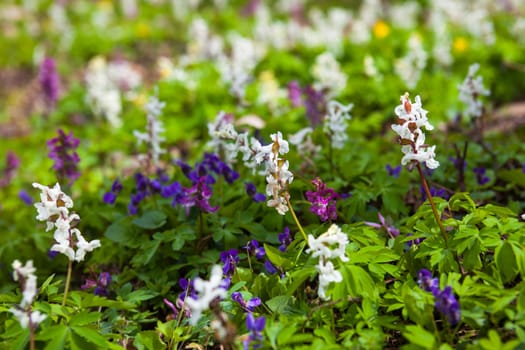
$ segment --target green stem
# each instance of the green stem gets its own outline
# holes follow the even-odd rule
[[[65,287],[64,295],[63,299],[62,306],[65,306],[68,294],[71,278],[72,271],[72,267],[73,261],[71,260],[69,260]]]
[[[298,228],[306,242],[308,241],[308,239],[302,227],[302,226],[298,220],[298,219],[288,198],[286,198],[286,201],[289,209]]]
[[[417,168],[420,175],[422,184],[430,205],[431,205],[432,210],[435,218],[438,224],[443,237],[445,242],[445,245],[448,249],[448,237],[447,233],[444,228],[439,214],[438,212],[432,196],[429,189],[427,182],[423,173],[420,163],[418,161],[417,166]]]

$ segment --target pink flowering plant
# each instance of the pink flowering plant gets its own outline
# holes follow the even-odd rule
[[[512,349],[525,344],[525,122],[523,117],[524,7],[518,2],[381,2],[366,0],[351,6],[344,2],[280,1],[153,1],[87,2],[80,4],[36,0],[0,3],[3,34],[0,44],[9,53],[1,56],[0,175],[0,347],[4,349]]]

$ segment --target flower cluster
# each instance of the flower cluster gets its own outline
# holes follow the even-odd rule
[[[401,162],[403,166],[413,161],[424,162],[429,169],[435,169],[439,166],[439,162],[435,160],[435,146],[430,146],[425,143],[425,135],[421,128],[423,127],[427,130],[432,130],[433,126],[429,122],[427,116],[427,111],[422,108],[420,96],[416,96],[415,103],[411,102],[406,92],[400,99],[402,103],[394,109],[398,119],[397,124],[393,124],[392,129],[400,136],[404,156]]]
[[[340,198],[339,194],[335,192],[332,188],[327,188],[326,184],[318,177],[311,181],[315,187],[315,191],[306,191],[306,198],[312,205],[309,210],[316,215],[324,222],[328,220],[333,220],[337,219],[336,200]]]
[[[266,190],[266,195],[273,197],[267,201],[267,205],[276,209],[280,215],[284,215],[288,210],[287,204],[289,199],[288,186],[293,180],[293,174],[288,170],[289,166],[288,161],[281,158],[278,156],[288,153],[288,142],[283,139],[280,131],[275,134],[270,135],[274,143],[262,148],[265,148],[271,147],[271,155],[266,163],[267,167],[266,176],[267,185]]]
[[[0,188],[8,186],[11,182],[15,176],[18,169],[20,165],[20,160],[13,151],[9,151],[6,156],[5,165],[2,176],[0,179]]]
[[[420,37],[416,35],[412,35],[409,40],[408,45],[408,51],[406,55],[395,62],[395,71],[403,81],[408,88],[411,89],[415,88],[421,76],[422,71],[425,69],[428,56],[423,47]]]
[[[279,250],[283,252],[285,252],[288,247],[292,242],[292,239],[289,228],[287,227],[286,226],[281,234],[280,232],[278,236],[279,242],[282,244],[279,246]]]
[[[336,270],[330,259],[338,258],[344,262],[350,261],[349,260],[345,252],[347,244],[349,243],[347,235],[343,233],[337,225],[332,224],[328,230],[317,238],[315,238],[311,235],[308,235],[308,243],[309,247],[307,252],[312,252],[312,257],[318,257],[319,261],[317,266],[317,270],[319,273],[319,284],[318,293],[319,297],[326,300],[330,298],[326,296],[326,289],[331,282],[342,282],[342,276],[340,272]],[[337,247],[332,248],[335,244]]]
[[[430,271],[425,269],[421,269],[418,274],[418,283],[421,288],[428,292],[431,292],[435,298],[435,307],[441,314],[445,316],[451,325],[456,325],[460,320],[461,316],[459,303],[454,295],[450,286],[445,287],[445,289],[441,290],[439,288],[439,280],[436,278],[432,278],[432,275]]]
[[[69,196],[62,192],[58,183],[52,188],[47,187],[37,183],[33,183],[33,187],[38,188],[41,192],[40,196],[41,202],[34,204],[38,213],[36,219],[42,221],[46,221],[47,225],[46,232],[55,228],[54,237],[56,242],[49,250],[61,253],[67,256],[70,261],[74,260],[79,262],[84,260],[86,252],[90,252],[94,249],[100,247],[100,240],[94,240],[90,242],[86,241],[79,230],[75,226],[80,219],[79,215],[75,213],[69,213],[69,209],[73,207],[73,202]],[[77,250],[73,250],[76,246]]]
[[[78,169],[78,165],[80,159],[76,151],[79,145],[80,141],[79,139],[74,137],[71,131],[67,136],[62,129],[58,129],[58,136],[48,141],[47,144],[49,150],[48,157],[54,161],[53,168],[56,172],[58,180],[63,180],[67,179],[69,181],[69,185],[72,185],[80,175],[80,171]]]
[[[218,299],[222,299],[226,297],[227,291],[223,278],[222,270],[219,265],[213,265],[211,272],[210,280],[204,280],[198,277],[194,280],[193,284],[195,293],[194,297],[185,298],[185,303],[189,308],[191,312],[190,324],[195,326],[202,314],[205,310],[209,309],[212,302]]]
[[[338,95],[341,91],[345,89],[347,82],[347,76],[342,72],[339,64],[331,52],[325,52],[317,57],[312,70],[312,74],[315,80],[314,88],[319,91],[325,91],[328,97],[332,97]]]
[[[165,131],[163,123],[159,118],[165,105],[165,102],[160,102],[156,94],[151,96],[145,107],[147,114],[147,121],[146,132],[140,132],[135,130],[133,133],[139,144],[143,142],[148,145],[148,165],[151,160],[154,167],[158,167],[159,158],[160,154],[167,152],[161,147],[161,143],[166,139],[161,134]]]
[[[346,132],[347,124],[347,120],[351,119],[349,112],[353,108],[353,104],[349,104],[345,106],[340,103],[333,100],[328,102],[327,108],[328,112],[324,120],[323,129],[326,134],[330,137],[332,147],[335,149],[342,149],[345,143],[348,139],[348,136]]]
[[[483,112],[483,105],[479,98],[482,96],[490,96],[490,91],[483,86],[483,78],[480,76],[475,77],[476,72],[479,70],[480,65],[476,63],[470,66],[467,76],[461,85],[458,86],[459,90],[459,100],[463,102],[467,107],[465,114],[466,115],[472,118],[478,118],[482,116]]]
[[[35,329],[47,316],[37,311],[32,311],[32,304],[37,294],[37,279],[35,275],[36,269],[34,268],[32,260],[27,261],[25,265],[22,265],[20,261],[16,260],[11,264],[14,270],[13,279],[20,282],[22,289],[23,298],[19,305],[8,310],[13,313],[20,323],[23,328]]]
[[[59,97],[59,92],[60,86],[58,73],[57,73],[54,60],[49,57],[45,57],[42,61],[40,65],[39,78],[40,87],[43,94],[44,100],[48,109],[51,110],[55,107]]]

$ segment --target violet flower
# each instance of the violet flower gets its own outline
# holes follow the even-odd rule
[[[292,242],[292,238],[290,234],[290,231],[288,227],[285,227],[283,232],[278,235],[279,242],[282,244],[279,246],[279,250],[283,252],[285,252],[287,248]]]
[[[450,286],[446,286],[444,290],[440,291],[439,294],[435,295],[436,299],[435,304],[435,308],[442,314],[446,317],[449,323],[453,326],[459,323],[461,315],[460,314],[460,308],[459,303],[454,295]]]
[[[391,238],[393,238],[397,237],[400,233],[398,229],[393,226],[391,226],[387,225],[384,216],[379,212],[378,211],[378,216],[380,223],[366,222],[365,220],[364,224],[371,227],[379,229],[384,228]]]
[[[449,285],[442,290],[439,289],[439,282],[437,278],[432,278],[431,272],[425,269],[421,269],[418,274],[418,283],[421,288],[428,292],[432,293],[435,299],[435,307],[441,314],[445,316],[448,322],[453,326],[460,322],[461,315],[459,303],[452,292],[452,289]]]
[[[261,347],[263,338],[262,332],[264,329],[266,321],[263,315],[256,319],[251,312],[247,314],[246,324],[249,334],[248,338],[244,342],[244,349],[247,350],[250,348],[250,344],[256,343],[252,345],[253,350]]]
[[[288,98],[290,102],[293,107],[300,107],[302,104],[302,90],[298,82],[296,81],[292,81],[287,85]]]
[[[33,204],[33,199],[29,194],[28,192],[24,190],[20,190],[19,193],[19,198],[26,204],[30,206]]]
[[[218,210],[219,206],[212,207],[209,202],[212,195],[212,189],[206,185],[206,176],[202,176],[192,187],[184,189],[185,193],[184,197],[180,199],[180,204],[185,207],[188,215],[191,207],[196,206],[204,212],[210,213]]]
[[[220,258],[224,265],[223,268],[223,274],[226,276],[232,276],[239,261],[238,251],[236,249],[232,249],[227,251],[221,252],[220,257]]]
[[[485,175],[486,171],[487,170],[483,167],[477,167],[473,169],[473,171],[476,175],[476,179],[479,185],[483,186],[484,185],[490,181],[490,179],[489,177]]]
[[[71,131],[67,136],[62,129],[58,129],[58,137],[52,139],[47,142],[49,152],[47,156],[54,161],[53,169],[54,169],[59,180],[63,180],[67,179],[69,181],[69,185],[72,185],[80,175],[80,172],[78,166],[80,159],[76,151],[79,145],[80,141],[79,139],[74,137]]]
[[[84,290],[94,288],[94,294],[101,296],[109,296],[109,286],[112,280],[111,275],[107,272],[103,272],[99,275],[97,280],[87,279],[86,280],[85,284],[80,287]]]
[[[5,187],[9,185],[16,174],[17,169],[20,167],[20,161],[16,154],[12,151],[8,151],[6,156],[5,165],[2,178],[0,178],[0,188]]]
[[[440,197],[446,199],[444,200],[449,200],[450,196],[445,189],[433,187],[430,187],[430,193],[434,198],[436,197]],[[427,198],[425,190],[423,186],[421,184],[420,188],[420,192],[422,197],[422,201],[425,201]]]
[[[265,260],[264,265],[264,266],[268,273],[273,274],[274,274],[278,273],[278,269],[268,260]]]
[[[122,191],[123,187],[121,183],[120,183],[118,179],[116,179],[113,183],[110,191],[106,192],[103,197],[103,201],[107,204],[113,205],[114,204],[119,193]]]
[[[395,178],[398,178],[400,175],[402,168],[402,166],[400,165],[393,167],[389,164],[388,163],[385,167],[389,175]]]
[[[321,179],[318,177],[311,182],[315,185],[315,191],[307,191],[306,194],[307,199],[312,205],[310,211],[320,217],[321,221],[333,220],[337,219],[336,204],[336,200],[341,197],[331,188],[327,188],[325,183],[323,183]]]
[[[261,305],[261,299],[257,297],[252,298],[246,302],[243,298],[242,294],[239,292],[233,292],[231,295],[232,300],[237,302],[241,305],[242,309],[246,312],[253,312],[257,306]]]
[[[56,69],[54,60],[49,57],[45,57],[40,66],[39,77],[39,81],[42,91],[47,108],[53,110],[58,100],[59,94],[59,77]]]
[[[258,259],[262,259],[266,254],[264,247],[260,245],[258,241],[256,240],[252,240],[247,243],[246,248],[247,252],[251,255],[255,256]]]
[[[262,202],[266,200],[266,196],[263,193],[257,192],[256,187],[253,183],[247,182],[245,182],[245,186],[246,192],[255,202]]]

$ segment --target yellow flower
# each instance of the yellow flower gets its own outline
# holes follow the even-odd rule
[[[378,20],[374,25],[373,30],[374,36],[379,39],[382,39],[388,36],[390,32],[390,28],[388,24],[382,20]]]
[[[136,35],[141,38],[145,38],[151,35],[151,29],[149,25],[143,22],[141,22],[137,24],[135,28]]]
[[[460,53],[464,52],[468,49],[469,45],[469,43],[466,38],[462,37],[458,37],[454,39],[453,44],[453,51],[456,53]]]

